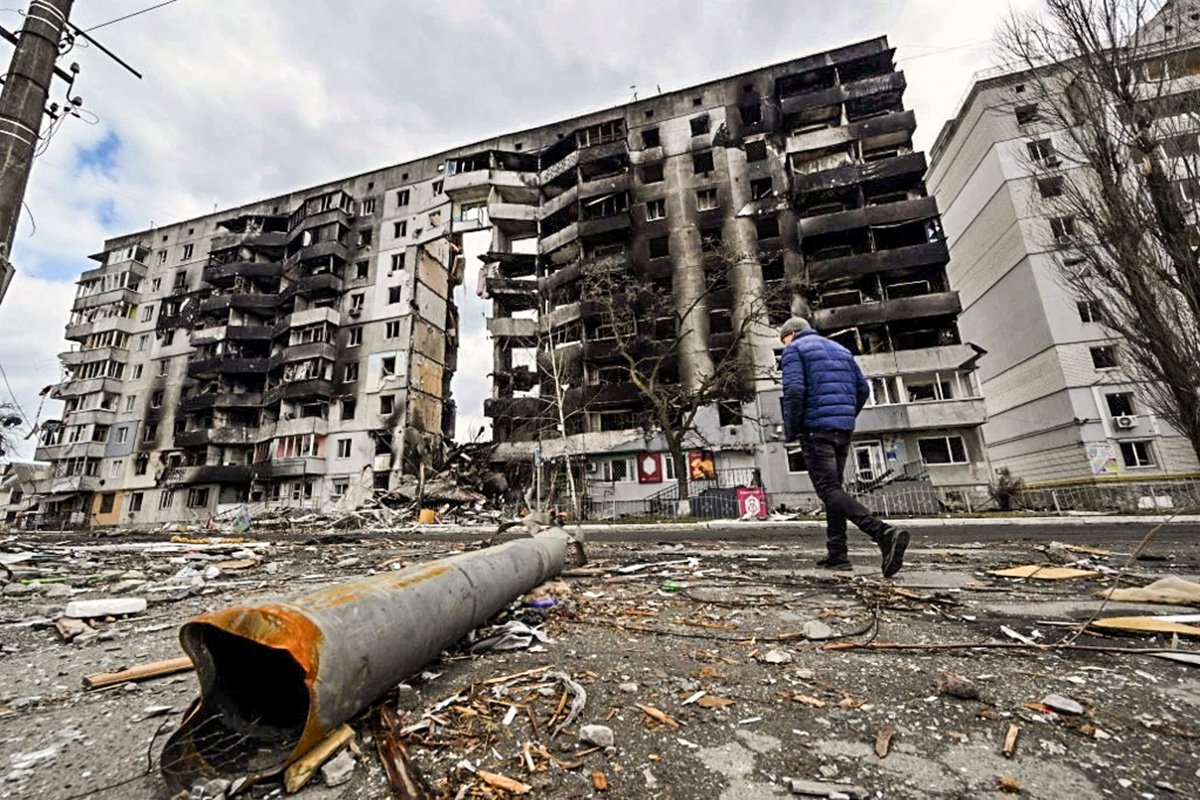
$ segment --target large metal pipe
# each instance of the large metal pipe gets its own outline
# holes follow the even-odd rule
[[[397,571],[339,584],[293,600],[234,607],[201,616],[181,628],[181,643],[196,665],[201,693],[164,749],[161,760],[162,775],[173,789],[189,787],[198,778],[272,775],[303,754],[336,727],[357,714],[524,593],[562,571],[567,545],[573,540],[563,529],[551,528],[535,536]]]

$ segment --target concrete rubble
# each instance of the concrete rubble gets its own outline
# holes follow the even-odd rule
[[[1200,696],[1195,644],[1166,634],[1102,633],[1087,623],[1119,614],[1179,615],[1188,608],[1096,598],[1097,590],[1146,585],[1168,576],[1194,581],[1200,571],[1200,543],[1172,543],[1168,560],[1125,564],[1138,539],[1089,558],[1119,574],[1051,581],[990,574],[1013,565],[1074,561],[1079,553],[1040,550],[1029,540],[982,544],[925,540],[913,546],[911,567],[891,582],[866,567],[833,575],[811,567],[824,544],[813,534],[758,541],[702,539],[663,525],[636,544],[591,542],[588,563],[515,600],[435,661],[348,721],[353,739],[319,764],[301,794],[317,798],[377,797],[409,786],[411,797],[822,797],[951,798],[1016,793],[1028,798],[1200,795],[1193,756]],[[0,797],[36,796],[59,800],[124,781],[125,797],[168,797],[159,774],[158,755],[195,696],[197,675],[177,665],[179,626],[203,613],[322,589],[481,548],[495,528],[445,532],[436,526],[387,536],[340,527],[269,527],[233,537],[143,533],[96,539],[60,534],[0,535],[9,582],[32,591],[0,594]],[[279,778],[250,782],[225,776],[188,784],[188,799],[280,796]],[[83,677],[160,664],[137,682],[121,679],[88,692]],[[126,581],[143,581],[135,597],[112,590]],[[144,599],[138,612],[113,602]],[[70,587],[70,594],[45,594],[50,585]],[[492,639],[513,647],[475,647]]]

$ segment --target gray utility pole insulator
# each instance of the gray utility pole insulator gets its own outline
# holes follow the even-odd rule
[[[26,13],[24,25],[10,63],[3,89],[0,93],[0,242],[0,300],[2,301],[15,270],[8,261],[29,176],[58,55],[62,33],[70,14],[73,0],[32,0]]]

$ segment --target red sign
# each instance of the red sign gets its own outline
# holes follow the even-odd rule
[[[768,512],[766,496],[764,491],[761,487],[737,488],[737,498],[740,517],[749,517],[763,520],[767,518]]]
[[[638,484],[662,483],[663,475],[661,453],[640,453],[637,458]]]

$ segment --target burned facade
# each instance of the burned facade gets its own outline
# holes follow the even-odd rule
[[[946,285],[947,253],[934,200],[925,194],[925,158],[911,149],[915,118],[901,103],[905,84],[886,39],[880,38],[472,145],[303,192],[112,240],[83,277],[67,336],[80,346],[62,357],[70,375],[54,392],[68,403],[60,425],[45,429],[38,458],[53,461],[56,473],[41,489],[52,505],[102,523],[205,518],[220,506],[249,499],[326,509],[365,479],[383,487],[436,456],[438,440],[453,429],[449,380],[455,368],[458,323],[451,290],[463,278],[462,236],[487,230],[479,292],[492,301],[493,391],[484,411],[492,419],[497,458],[513,464],[569,463],[589,499],[601,505],[663,494],[674,474],[660,434],[646,419],[646,397],[622,373],[611,309],[595,286],[632,285],[689,310],[685,327],[668,318],[636,321],[654,340],[681,339],[663,375],[684,385],[701,380],[721,353],[736,352],[746,379],[729,400],[703,408],[689,434],[708,485],[759,482],[782,501],[812,493],[801,458],[782,443],[775,327],[795,308],[809,314],[815,327],[854,350],[871,382],[872,398],[860,421],[849,478],[868,488],[907,478],[940,491],[978,486],[988,477],[979,435],[984,413],[973,368],[979,351],[959,339],[957,294]],[[720,251],[734,253],[722,291],[705,293],[706,267]],[[756,318],[751,336],[735,336],[750,313]]]
[[[451,290],[461,281],[462,259],[456,234],[450,229],[450,202],[441,191],[441,160],[427,160],[114,240],[93,257],[99,265],[82,275],[66,337],[79,345],[61,356],[68,377],[52,390],[66,404],[61,422],[44,426],[37,458],[53,462],[54,474],[40,483],[44,511],[98,524],[207,519],[221,507],[248,501],[321,509],[334,505],[353,488],[387,488],[435,457],[455,418],[448,387],[455,368],[457,320]]]
[[[601,505],[669,493],[672,468],[661,438],[646,421],[647,400],[623,367],[612,308],[590,294],[597,273],[645,287],[693,313],[694,321],[639,320],[659,342],[676,337],[674,377],[684,383],[712,368],[714,356],[730,346],[741,313],[761,313],[772,328],[797,307],[823,332],[855,351],[872,385],[871,407],[861,416],[850,477],[868,487],[904,478],[961,489],[986,483],[988,473],[979,432],[985,414],[973,366],[981,351],[960,339],[956,323],[960,302],[946,281],[947,253],[936,204],[924,188],[925,158],[911,149],[915,115],[903,108],[904,75],[894,70],[893,51],[882,38],[648,99],[535,132],[533,146],[518,152],[482,149],[451,164],[445,189],[460,208],[477,208],[493,227],[492,249],[485,257],[485,294],[493,299],[494,393],[487,405],[502,452],[519,459],[529,454],[584,461],[588,498]],[[760,481],[781,498],[810,491],[801,456],[782,446],[778,382],[761,379],[774,368],[779,342],[769,332],[737,340],[750,391],[697,416],[693,446],[715,452],[716,484]],[[705,294],[701,285],[713,251],[724,246],[733,260],[728,291]],[[764,296],[789,300],[755,306]]]

